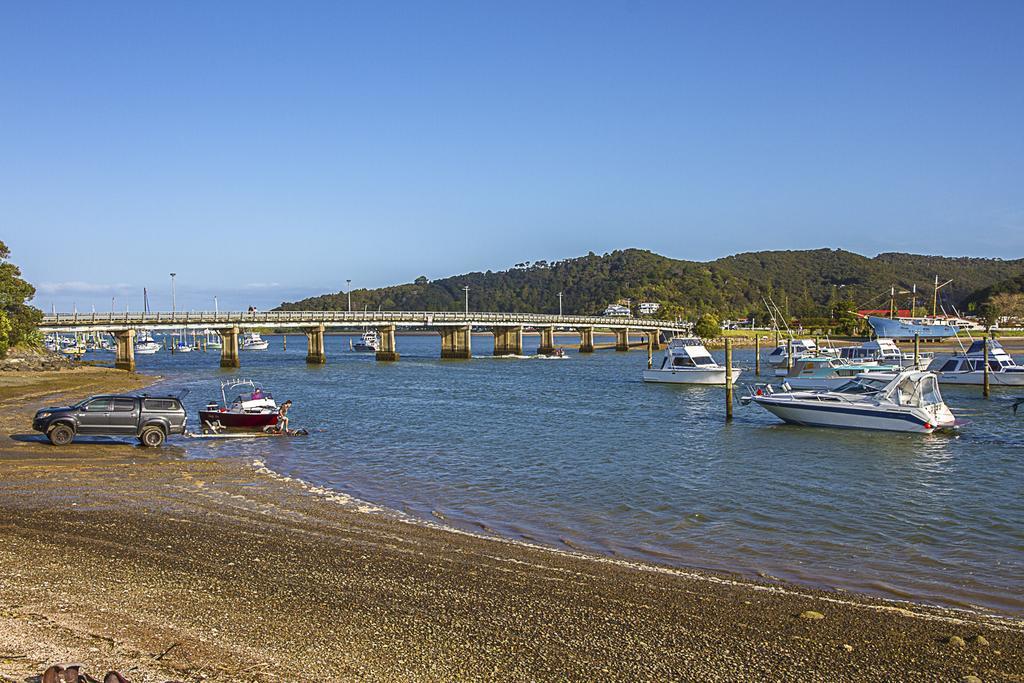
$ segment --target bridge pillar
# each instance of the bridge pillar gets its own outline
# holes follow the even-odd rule
[[[309,364],[325,364],[326,358],[324,347],[324,336],[325,326],[321,324],[314,328],[307,329],[305,333],[307,337],[307,351],[306,362]]]
[[[554,327],[539,327],[540,337],[540,343],[537,351],[539,355],[549,355],[553,353],[555,349],[555,342]]]
[[[579,353],[594,353],[594,327],[585,327],[577,329],[580,337]]]
[[[523,326],[515,326],[513,327],[497,327],[493,328],[494,342],[494,351],[493,355],[497,356],[518,355],[522,355],[523,351],[522,341],[523,331]]]
[[[652,351],[655,351],[663,349],[664,345],[661,340],[661,330],[659,329],[648,330],[649,340],[649,345]]]
[[[131,372],[135,372],[135,359],[134,352],[135,330],[130,329],[121,331],[114,333],[116,343],[116,351],[115,368]]]
[[[376,360],[381,361],[397,361],[399,358],[399,354],[396,349],[395,328],[394,324],[377,329],[380,341],[380,347],[376,353]]]
[[[615,329],[616,341],[615,350],[621,352],[627,352],[630,350],[629,343],[629,328]]]
[[[222,342],[220,366],[224,368],[236,368],[240,367],[240,362],[238,344],[239,327],[235,326],[233,328],[218,331],[221,337]]]
[[[440,331],[442,339],[441,359],[468,359],[472,357],[471,342],[471,336],[472,329],[470,325],[463,327],[442,327]]]

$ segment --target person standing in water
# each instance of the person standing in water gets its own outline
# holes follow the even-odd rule
[[[284,402],[279,408],[278,415],[278,428],[281,433],[288,433],[289,429],[289,419],[287,415],[293,402],[289,399]]]

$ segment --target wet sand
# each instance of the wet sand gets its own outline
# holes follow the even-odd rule
[[[184,461],[180,447],[148,451],[130,442],[77,443],[59,450],[27,435],[31,411],[61,391],[82,394],[142,386],[146,379],[99,368],[13,380],[0,374],[0,678],[21,682],[56,661],[81,661],[93,672],[117,667],[135,681],[467,680],[960,680],[971,673],[986,681],[1024,681],[1024,624],[1018,621],[776,584],[760,584],[725,575],[623,563],[482,538],[406,521],[384,511],[361,511],[359,503],[274,476],[250,462],[228,456],[215,461]]]

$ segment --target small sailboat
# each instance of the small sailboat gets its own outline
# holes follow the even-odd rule
[[[134,349],[136,354],[149,355],[155,354],[161,349],[161,345],[155,341],[151,331],[147,329],[138,329],[136,332]],[[144,287],[144,304],[143,311],[146,316],[150,313],[148,299],[148,291]]]
[[[699,338],[673,338],[668,343],[660,367],[643,370],[642,381],[656,383],[724,385],[726,381],[726,368],[716,362]],[[732,368],[732,376],[729,381],[733,384],[742,372],[741,368]]]
[[[865,373],[832,390],[807,391],[790,390],[776,391],[769,385],[758,387],[740,401],[745,404],[754,402],[786,422],[797,425],[924,433],[955,426],[955,417],[943,400],[939,389],[938,380],[933,373],[913,370],[907,370],[893,374]]]
[[[934,358],[927,369],[937,375],[940,382],[949,384],[980,385],[984,384],[985,340],[974,340],[966,352],[940,355]],[[997,340],[988,339],[988,348],[989,381],[991,385],[1004,386],[1024,386],[1024,366],[1018,365]]]

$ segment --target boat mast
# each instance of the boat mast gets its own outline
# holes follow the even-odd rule
[[[954,281],[951,279],[939,285],[939,279],[937,274],[934,281],[933,302],[933,310],[932,317],[935,318],[937,317],[937,298],[938,290]]]
[[[889,315],[890,319],[895,319],[895,285],[891,286],[890,299],[890,311]]]

